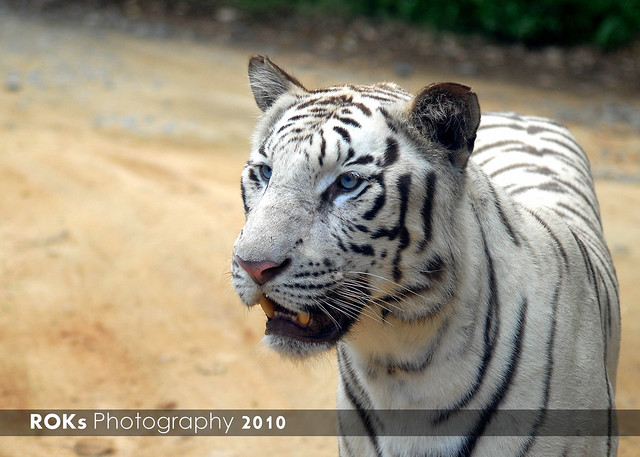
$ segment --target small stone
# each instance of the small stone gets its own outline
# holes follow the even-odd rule
[[[21,79],[17,73],[12,72],[6,77],[5,82],[5,89],[10,92],[16,92],[21,90],[23,86]]]
[[[78,455],[84,457],[99,457],[114,454],[115,450],[113,443],[109,440],[98,438],[86,438],[78,441],[74,447],[74,452]]]
[[[228,7],[224,7],[219,9],[218,9],[215,16],[217,21],[222,23],[227,24],[237,21],[239,18],[239,13],[236,9]]]
[[[176,356],[169,354],[163,354],[159,356],[158,355],[157,362],[162,364],[172,362],[176,360]]]
[[[205,376],[219,376],[224,374],[227,372],[227,368],[223,365],[219,364],[213,364],[209,365],[201,364],[196,365],[196,370],[201,374]]]
[[[458,73],[465,76],[475,76],[479,74],[478,66],[472,62],[468,61],[464,61],[456,64],[455,68]]]
[[[401,77],[405,78],[409,77],[413,73],[413,69],[412,65],[406,62],[397,62],[393,67],[395,74]]]
[[[544,60],[547,66],[555,70],[559,70],[563,68],[566,57],[560,49],[556,47],[548,47],[543,53]]]
[[[157,405],[157,409],[164,410],[171,410],[176,409],[178,405],[177,401],[173,400],[169,400],[162,402]]]
[[[631,250],[629,246],[621,244],[617,244],[613,246],[612,252],[613,256],[617,258],[618,260],[620,259],[627,258],[631,254]]]

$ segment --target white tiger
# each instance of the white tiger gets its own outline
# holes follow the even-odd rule
[[[257,104],[265,112],[254,134],[252,151],[242,175],[242,194],[247,220],[234,246],[232,281],[245,306],[261,304],[267,316],[265,344],[287,356],[301,359],[336,347],[339,367],[338,408],[352,410],[364,433],[351,434],[349,424],[339,423],[340,456],[614,456],[618,450],[613,413],[620,324],[616,275],[603,236],[588,160],[568,130],[548,120],[505,113],[481,115],[476,95],[467,87],[452,83],[432,84],[413,96],[393,84],[347,85],[311,91],[266,58],[255,55],[249,63],[250,84]],[[598,436],[574,436],[585,432],[553,433],[559,425],[574,424],[555,415],[553,410],[605,412]],[[511,409],[523,432],[510,437],[497,426]],[[405,410],[425,410],[424,433],[416,432]]]

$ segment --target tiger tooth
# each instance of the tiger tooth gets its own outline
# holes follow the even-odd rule
[[[309,324],[310,320],[310,315],[307,313],[299,313],[297,316],[297,320],[301,325],[306,326]]]
[[[270,319],[274,318],[275,314],[275,304],[264,295],[262,295],[259,300],[258,302],[262,308],[268,318]]]

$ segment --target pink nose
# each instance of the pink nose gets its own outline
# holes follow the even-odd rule
[[[235,260],[249,275],[258,285],[262,285],[286,269],[290,262],[289,258],[281,263],[274,262],[269,260],[257,261],[246,261],[236,255]]]

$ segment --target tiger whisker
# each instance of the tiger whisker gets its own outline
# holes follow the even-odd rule
[[[317,305],[324,314],[327,315],[336,326],[337,328],[341,328],[340,324],[336,321],[336,320],[328,311],[325,307],[324,305],[326,305],[330,307],[332,307],[332,305],[319,298],[314,298],[313,300],[315,305]]]
[[[320,306],[323,311],[329,315],[339,328],[340,326],[328,313],[322,304],[343,314],[351,318],[356,319],[362,316],[379,321],[380,319],[376,314],[364,306],[357,308],[355,308],[353,304],[346,300],[344,300],[340,297],[337,297],[339,300],[338,304],[333,304],[326,300],[317,298],[314,301]],[[340,294],[349,300],[354,298],[345,294]]]
[[[364,296],[360,297],[348,294],[346,292],[362,293],[361,290],[351,288],[348,285],[345,287],[335,293],[352,301],[355,300],[362,305],[359,310],[359,314],[372,319],[376,321],[381,322],[383,317],[379,316],[374,310],[371,309],[372,298],[368,296]],[[353,305],[347,302],[342,303],[351,306]]]
[[[350,271],[349,274],[355,274],[363,276],[369,276],[392,284],[400,289],[400,292],[408,293],[416,297],[423,299],[428,299],[425,296],[397,282],[383,276],[367,272]],[[444,270],[433,270],[433,272],[442,271]]]
[[[379,286],[365,279],[355,278],[349,278],[349,282],[346,284],[361,285],[365,285],[369,288],[373,288],[375,290],[379,292],[387,292]],[[368,296],[369,304],[374,303],[381,306],[384,302],[379,298]],[[396,302],[401,303],[407,298],[403,297],[397,297],[394,295],[390,295],[390,298],[393,298]],[[398,311],[402,309],[398,306],[387,304]],[[358,283],[354,281],[362,281]]]
[[[353,304],[346,301],[341,301],[340,305],[346,305],[346,308],[352,311],[353,317],[363,316],[369,318],[379,321],[380,317],[368,306],[369,302],[362,301],[362,306],[357,309],[353,307]],[[339,294],[347,299],[352,300],[355,298],[344,293]]]

